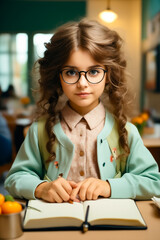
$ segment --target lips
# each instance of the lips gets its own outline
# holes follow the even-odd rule
[[[78,96],[87,96],[91,94],[87,92],[81,92],[79,93],[75,94]]]

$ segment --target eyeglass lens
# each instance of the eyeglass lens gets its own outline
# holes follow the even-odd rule
[[[105,72],[105,70],[100,68],[94,68],[96,69],[91,69],[87,71],[80,71],[80,72],[76,70],[72,69],[63,69],[61,72],[62,77],[65,82],[71,84],[75,83],[80,79],[81,75],[81,74],[85,75],[86,78],[89,82],[95,84],[93,83],[98,83],[103,80]]]

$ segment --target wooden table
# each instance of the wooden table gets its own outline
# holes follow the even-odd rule
[[[155,124],[155,132],[153,134],[147,135],[142,136],[142,141],[143,139],[144,144],[148,149],[151,153],[157,162],[159,166],[160,169],[160,124]]]
[[[149,229],[145,230],[113,230],[93,231],[89,231],[85,233],[84,234],[79,231],[54,231],[46,232],[48,231],[38,232],[24,232],[22,236],[18,238],[15,239],[18,240],[36,240],[34,239],[42,240],[46,239],[47,240],[129,240],[160,240],[160,210],[156,207],[152,201],[137,201],[137,205]]]
[[[142,138],[145,146],[148,148],[160,148],[160,138],[149,138],[145,137],[147,138]]]

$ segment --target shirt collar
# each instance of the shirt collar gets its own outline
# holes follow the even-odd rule
[[[62,110],[61,112],[62,116],[69,127],[71,129],[72,129],[84,118],[88,125],[91,130],[97,127],[105,118],[105,110],[103,104],[100,102],[95,108],[85,115],[83,116],[78,113],[71,108],[68,103],[65,106]]]

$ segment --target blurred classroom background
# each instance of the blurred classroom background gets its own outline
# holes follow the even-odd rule
[[[7,173],[13,162],[20,146],[24,140],[27,128],[32,122],[32,118],[35,107],[32,91],[36,86],[37,78],[32,78],[32,68],[35,61],[42,56],[45,49],[44,43],[49,41],[54,32],[57,27],[66,22],[73,20],[78,20],[84,17],[97,20],[103,24],[119,32],[125,42],[124,47],[125,55],[128,63],[127,70],[131,76],[131,86],[134,90],[135,94],[135,108],[134,123],[139,127],[143,127],[142,137],[146,146],[151,152],[160,166],[160,0],[69,0],[58,1],[52,0],[1,0],[0,3],[0,192],[4,192],[3,183]],[[116,20],[109,23],[104,21],[99,18],[99,13],[109,6],[118,16]],[[147,118],[142,118],[142,113],[148,114]]]

